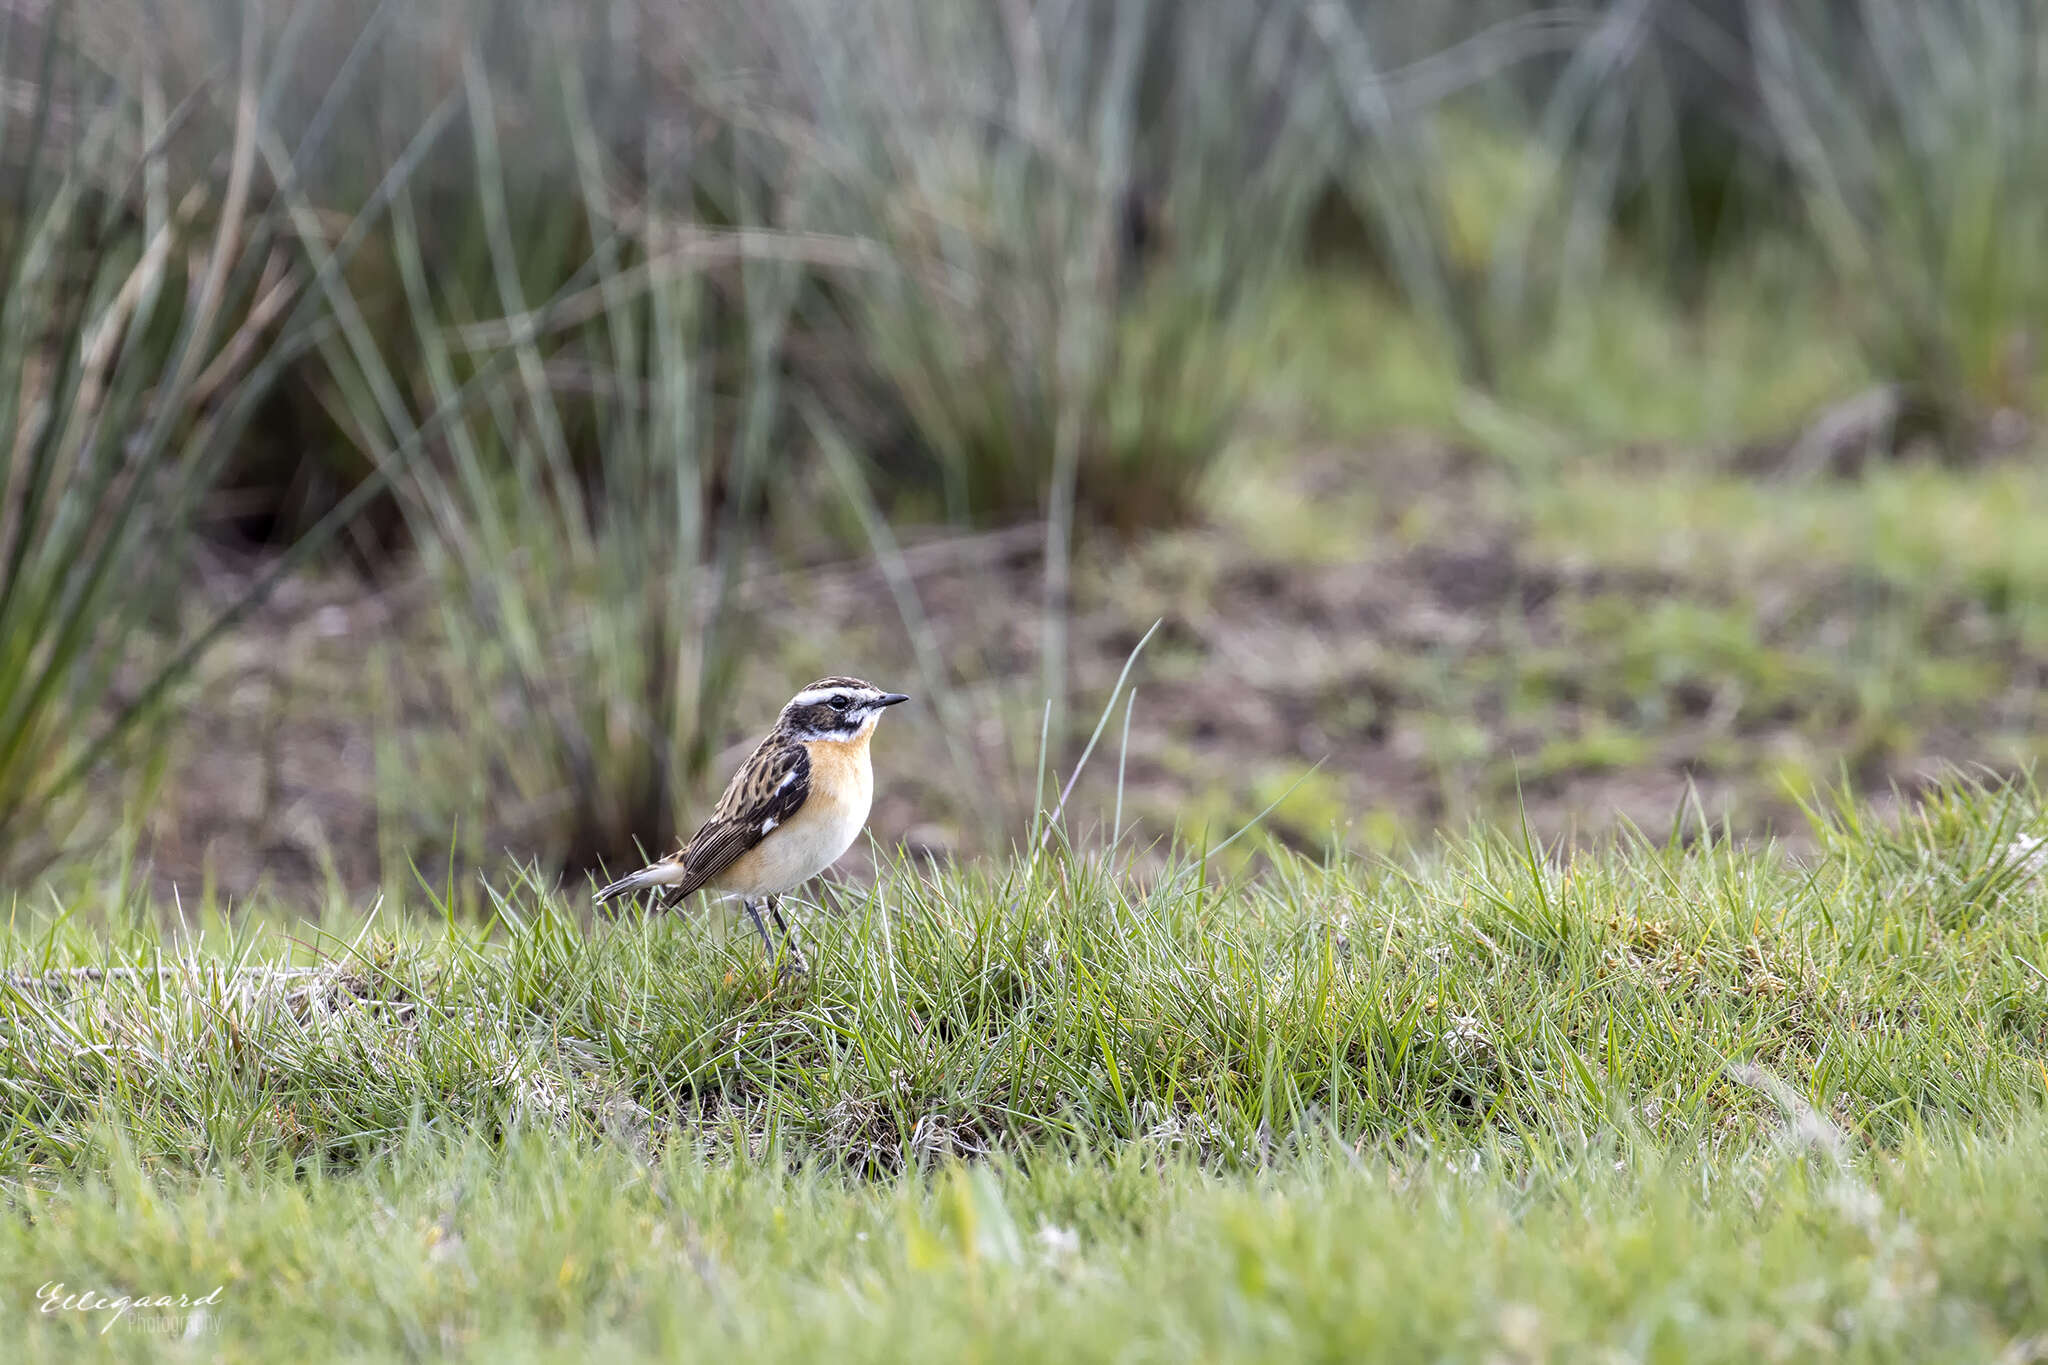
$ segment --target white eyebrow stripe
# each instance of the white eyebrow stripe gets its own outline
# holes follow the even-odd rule
[[[865,703],[878,699],[880,693],[845,687],[808,689],[796,695],[789,704],[793,706],[806,706],[820,704],[839,696],[845,696],[854,701]]]
[[[802,692],[792,699],[790,705],[797,706],[814,705],[828,701],[833,697],[842,694],[847,689],[837,688],[827,688],[823,689],[809,689]]]

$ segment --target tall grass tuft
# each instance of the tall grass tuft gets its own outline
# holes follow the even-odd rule
[[[156,82],[123,85],[80,55],[59,5],[32,21],[19,6],[0,11],[0,71],[20,71],[27,109],[0,100],[0,147],[8,188],[0,210],[0,876],[25,878],[78,840],[106,834],[119,801],[99,778],[118,754],[129,773],[148,772],[169,692],[216,629],[188,619],[176,593],[198,505],[292,345],[279,320],[296,300],[304,275],[250,208],[256,153],[267,111],[253,33],[216,87],[173,109]],[[206,100],[218,102],[231,128],[217,177],[188,185],[175,181],[163,149],[179,124]]]
[[[1980,443],[2001,414],[2038,418],[2048,393],[2042,350],[2048,319],[2048,175],[2048,22],[2029,0],[1977,0],[1928,7],[1885,0],[1858,0],[1831,7],[1752,5],[1759,81],[1784,156],[1793,169],[1813,237],[1850,306],[1850,316],[1874,369],[1900,387],[1908,410],[1951,447]]]
[[[960,520],[1009,520],[1075,501],[1088,519],[1131,527],[1184,516],[1234,411],[1227,357],[1228,324],[1243,297],[1287,257],[1332,147],[1326,85],[1302,71],[1304,35],[1294,10],[1221,0],[1183,6],[1095,3],[947,8],[906,0],[848,10],[813,0],[782,0],[765,8],[756,35],[769,76],[725,97],[732,117],[769,133],[790,164],[785,220],[878,243],[890,265],[832,297],[855,353],[870,358],[909,421],[912,474],[924,462],[937,489],[930,509]]]
[[[1467,4],[1439,7],[1427,16],[1368,5],[1314,4],[1308,11],[1354,142],[1339,183],[1369,241],[1371,256],[1409,310],[1437,330],[1463,383],[1484,394],[1513,388],[1520,360],[1595,296],[1614,262],[1624,201],[1665,196],[1683,170],[1650,150],[1669,115],[1670,83],[1661,66],[1652,6],[1631,2],[1592,12]]]
[[[601,135],[583,71],[566,60],[519,97],[567,133],[573,194],[515,165],[501,89],[473,46],[460,58],[471,177],[465,209],[430,222],[410,195],[397,196],[388,245],[407,321],[396,335],[331,337],[324,348],[340,422],[375,467],[421,450],[396,483],[432,608],[395,664],[399,697],[426,697],[449,724],[399,727],[384,750],[402,768],[385,784],[398,847],[432,845],[456,825],[469,836],[457,853],[470,862],[509,848],[564,872],[615,866],[671,841],[719,735],[745,639],[733,619],[737,582],[784,414],[778,349],[803,268],[804,242],[706,227],[693,212],[694,151],[658,121],[631,143]],[[332,305],[343,316],[366,310],[338,280]]]

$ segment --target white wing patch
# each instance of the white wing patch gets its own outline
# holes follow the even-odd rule
[[[799,774],[796,770],[792,769],[777,784],[773,791],[779,792],[790,786],[797,778]],[[771,828],[773,823],[771,820]]]
[[[769,817],[763,821],[760,833],[764,836],[776,829],[780,823],[775,817]],[[782,785],[787,785],[787,778]]]

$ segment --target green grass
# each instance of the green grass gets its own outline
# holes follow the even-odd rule
[[[934,1178],[864,1186],[769,1167],[713,1165],[680,1153],[643,1163],[616,1149],[565,1148],[529,1133],[497,1149],[419,1137],[357,1176],[169,1185],[127,1171],[108,1182],[24,1199],[0,1236],[7,1296],[30,1326],[19,1359],[277,1359],[301,1351],[316,1359],[1093,1360],[1271,1359],[2013,1360],[2039,1337],[2048,1280],[2048,1207],[2037,1159],[2043,1128],[2033,1121],[2010,1136],[1917,1138],[1893,1155],[1840,1158],[1809,1145],[1673,1157],[1595,1141],[1538,1164],[1501,1151],[1350,1155],[1332,1146],[1252,1181],[1219,1178],[1178,1159],[1047,1160],[949,1168]],[[91,1286],[222,1295],[189,1341],[166,1343],[184,1315],[33,1314],[36,1292],[53,1279],[69,1293]]]
[[[1519,493],[1539,547],[1613,565],[1679,571],[1707,561],[1729,578],[1752,579],[1820,570],[1859,577],[1892,592],[1926,599],[1946,593],[1976,598],[1985,607],[2026,623],[2034,639],[2048,638],[2041,605],[2048,597],[2048,547],[2035,532],[2048,507],[2048,484],[2037,456],[1963,472],[1921,462],[1875,468],[1854,480],[1795,482],[1740,477],[1708,466],[1638,472],[1590,467],[1524,486]]]
[[[1326,270],[1292,281],[1266,305],[1245,362],[1257,376],[1248,387],[1257,409],[1313,440],[1357,440],[1415,428],[1445,434],[1515,463],[1584,464],[1586,454],[1645,447],[1729,444],[1796,433],[1819,409],[1869,384],[1866,368],[1797,263],[1760,246],[1750,258],[1723,265],[1703,298],[1688,306],[1649,286],[1625,263],[1564,301],[1547,328],[1511,348],[1489,393],[1466,385],[1449,341],[1368,275]]]
[[[18,904],[8,936],[6,984],[1,1279],[43,1356],[69,1356],[108,1315],[32,1313],[38,1286],[223,1295],[188,1351],[201,1358],[459,1353],[813,1356],[828,1343],[857,1355],[1571,1357],[1596,1346],[1659,1361],[1838,1351],[1860,1359],[1991,1358],[2048,1325],[2048,1190],[2036,1173],[2048,1024],[2048,894],[2039,860],[2048,814],[2035,790],[1953,783],[1888,825],[1850,801],[1814,818],[1815,852],[1638,841],[1557,857],[1484,829],[1397,864],[1305,863],[1275,850],[1262,873],[1221,885],[1183,858],[1141,882],[1092,857],[893,873],[807,921],[812,977],[781,988],[749,939],[686,917],[582,927],[558,896],[515,883],[485,927],[437,917],[433,896],[394,889],[373,923],[285,929],[263,915],[187,906],[185,932],[130,911],[103,923],[83,890],[61,918]],[[139,1356],[162,1339],[120,1325],[104,1343]]]

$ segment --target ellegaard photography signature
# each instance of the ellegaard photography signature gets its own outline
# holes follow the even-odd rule
[[[218,1285],[202,1297],[185,1294],[136,1295],[116,1294],[94,1289],[70,1292],[62,1281],[45,1282],[37,1291],[40,1312],[46,1314],[73,1312],[86,1314],[105,1313],[109,1316],[98,1332],[103,1335],[126,1318],[130,1326],[162,1331],[179,1331],[189,1334],[204,1328],[208,1310],[219,1306],[225,1285]]]

